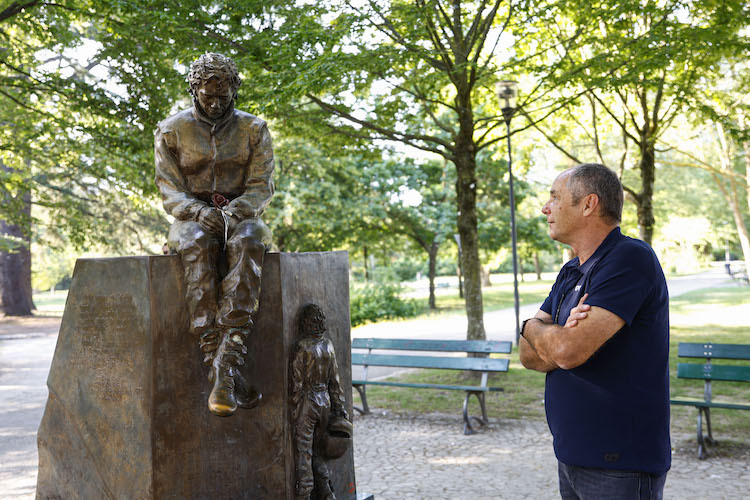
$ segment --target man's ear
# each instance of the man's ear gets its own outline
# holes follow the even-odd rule
[[[599,204],[599,198],[597,194],[592,193],[588,195],[583,199],[583,215],[586,216],[593,215],[596,211]]]

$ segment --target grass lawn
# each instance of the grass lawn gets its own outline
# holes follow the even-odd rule
[[[37,293],[33,295],[33,300],[37,310],[37,314],[52,315],[62,315],[67,297],[69,291],[65,290],[58,290],[60,291],[48,292],[50,291]]]
[[[750,315],[750,287],[732,287],[700,290],[682,295],[672,300],[670,310],[672,318],[670,349],[671,396],[703,397],[703,380],[677,380],[677,347],[680,342],[750,343],[750,327],[746,326]],[[544,374],[525,370],[519,363],[517,349],[510,356],[510,373],[490,376],[490,385],[504,387],[504,392],[487,394],[488,413],[492,419],[544,418]],[[438,412],[460,414],[464,396],[460,391],[395,388],[371,386],[367,388],[369,406],[404,413],[421,413]],[[721,442],[746,442],[743,446],[750,445],[750,411],[713,409],[712,424],[715,437]],[[396,379],[413,382],[465,385],[473,375],[463,373],[435,370],[418,370],[398,377]],[[713,399],[750,403],[750,383],[713,382]],[[691,407],[672,406],[672,433],[694,434],[698,410]],[[480,413],[473,397],[471,401],[473,415]],[[358,405],[358,397],[355,390],[355,399]]]

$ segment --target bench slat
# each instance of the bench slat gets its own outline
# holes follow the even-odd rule
[[[715,401],[707,402],[703,399],[691,398],[683,398],[679,399],[671,399],[670,404],[714,408],[733,409],[750,410],[750,404],[717,402]]]
[[[390,386],[403,387],[426,388],[431,388],[455,390],[473,391],[482,392],[490,392],[503,391],[503,388],[474,386],[459,386],[439,384],[412,383],[402,382],[374,381],[354,380],[352,382],[353,385],[373,385]]]
[[[678,346],[678,357],[693,357],[706,358],[727,359],[750,360],[750,345],[738,344],[716,344],[709,342],[703,343],[680,343]]]
[[[678,363],[678,367],[677,374],[678,378],[732,381],[750,382],[750,366],[737,366],[708,364]]]
[[[455,340],[435,340],[411,339],[366,338],[356,338],[352,340],[352,348],[357,349],[409,350],[424,351],[451,352],[490,353],[501,353],[506,354],[511,352],[512,343],[508,341]]]
[[[352,353],[352,365],[386,366],[391,367],[424,368],[431,368],[495,372],[508,372],[509,359],[481,358],[459,357],[441,357],[398,355]]]

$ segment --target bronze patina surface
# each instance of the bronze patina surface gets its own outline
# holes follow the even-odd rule
[[[300,313],[300,338],[297,342],[291,368],[291,386],[290,390],[296,473],[296,500],[336,500],[327,461],[343,456],[351,446],[352,426],[347,410],[333,343],[324,336],[327,329],[325,313],[319,305],[311,303],[303,307]]]
[[[264,262],[264,284],[256,317],[257,333],[248,338],[248,362],[239,369],[265,395],[258,406],[227,419],[216,419],[204,406],[211,387],[200,383],[204,376],[201,359],[195,356],[193,344],[184,341],[190,318],[183,299],[184,288],[182,266],[178,256],[128,257],[109,259],[78,259],[48,382],[50,396],[38,434],[40,456],[37,498],[159,498],[215,498],[289,500],[296,498],[294,436],[290,418],[290,370],[299,336],[299,310],[308,303],[325,304],[327,336],[336,352],[345,411],[351,415],[350,331],[348,301],[348,258],[345,252],[268,254]],[[356,498],[352,447],[348,447],[342,457],[327,462],[336,499]]]
[[[235,109],[234,104],[241,81],[235,63],[221,54],[206,53],[193,63],[187,79],[194,105],[160,122],[155,130],[155,181],[162,197],[164,209],[176,219],[169,231],[168,246],[181,257],[184,266],[185,298],[190,315],[189,330],[199,343],[213,388],[208,398],[209,410],[219,416],[231,416],[239,406],[251,408],[258,404],[261,394],[238,373],[247,353],[247,336],[255,330],[252,319],[258,305],[263,257],[271,242],[271,232],[260,217],[274,193],[273,180],[274,162],[271,138],[265,122],[256,116]]]

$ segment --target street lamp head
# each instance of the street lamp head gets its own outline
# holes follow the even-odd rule
[[[517,82],[510,80],[504,80],[498,82],[496,85],[496,90],[500,103],[503,116],[506,122],[510,122],[511,119],[517,108],[517,99],[518,95]]]

